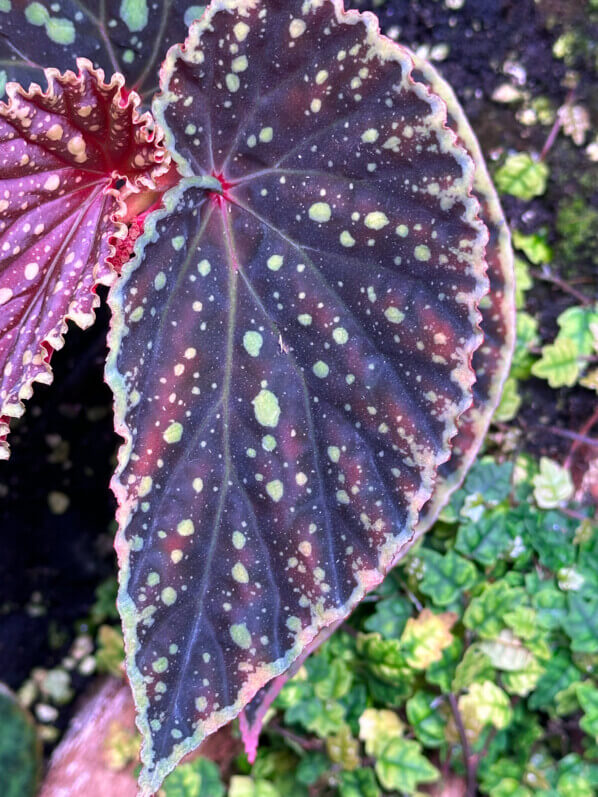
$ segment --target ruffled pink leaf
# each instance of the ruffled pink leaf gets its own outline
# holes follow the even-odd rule
[[[98,284],[110,284],[116,274],[106,260],[115,251],[110,239],[127,236],[127,227],[116,218],[125,211],[124,198],[136,192],[154,187],[152,172],[162,169],[163,152],[156,139],[151,117],[137,114],[138,96],[124,93],[121,75],[105,84],[102,71],[95,71],[87,60],[79,60],[79,74],[46,70],[49,87],[45,93],[35,84],[27,92],[14,83],[8,86],[9,101],[0,107],[0,458],[8,458],[8,447],[5,441],[9,417],[18,417],[24,412],[23,401],[31,396],[34,382],[51,383],[52,375],[49,363],[51,351],[61,348],[69,319],[84,329],[92,323],[99,300],[94,291]]]

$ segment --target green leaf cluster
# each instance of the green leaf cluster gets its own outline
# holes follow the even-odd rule
[[[464,769],[461,729],[465,732],[470,755],[479,757],[477,784],[480,794],[552,797],[595,794],[598,787],[598,678],[598,530],[591,522],[572,518],[567,512],[571,495],[568,475],[554,463],[520,456],[509,462],[481,456],[434,527],[345,626],[335,633],[285,686],[273,705],[276,716],[264,729],[257,762],[231,783],[230,795],[339,795],[343,797],[381,797],[386,794],[420,794],[446,770],[462,778]]]

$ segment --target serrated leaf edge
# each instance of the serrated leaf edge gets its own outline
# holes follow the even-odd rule
[[[22,99],[29,100],[39,97],[49,100],[54,94],[57,79],[72,85],[80,84],[84,72],[96,78],[99,86],[108,91],[117,88],[113,102],[117,102],[121,108],[133,107],[133,125],[139,125],[146,142],[156,147],[156,165],[148,174],[135,177],[133,181],[116,170],[106,175],[107,185],[103,192],[104,196],[112,196],[118,206],[109,218],[114,228],[107,233],[109,251],[104,263],[95,263],[93,269],[94,277],[93,294],[99,285],[110,286],[119,275],[109,263],[116,251],[115,241],[127,239],[128,226],[123,220],[126,214],[126,199],[133,194],[157,188],[155,179],[169,170],[170,156],[163,144],[163,131],[155,122],[150,111],[139,113],[141,99],[135,91],[123,93],[126,78],[120,73],[114,73],[109,82],[105,82],[103,69],[95,68],[88,58],[76,58],[78,74],[69,69],[63,73],[55,68],[43,69],[48,86],[45,92],[38,83],[31,83],[28,90],[15,81],[7,83],[5,89],[7,101],[0,101],[0,117],[8,114]],[[88,314],[76,310],[79,299],[73,299],[62,321],[58,336],[40,341],[39,351],[44,369],[23,384],[20,390],[18,403],[5,401],[0,404],[0,460],[9,460],[10,448],[6,438],[10,431],[9,419],[22,417],[25,411],[24,402],[32,397],[35,383],[50,385],[53,381],[53,373],[50,363],[52,352],[60,350],[64,344],[69,320],[83,330],[93,325],[96,317],[95,310],[100,304],[100,296],[94,295],[92,309]],[[125,179],[125,185],[118,190],[111,187],[109,183],[120,178]]]
[[[445,102],[449,113],[455,122],[459,138],[464,144],[475,165],[474,188],[479,195],[483,197],[488,207],[490,220],[499,228],[498,244],[500,261],[504,283],[503,301],[501,311],[506,330],[505,340],[500,350],[499,363],[492,377],[488,402],[481,408],[471,407],[470,412],[473,418],[472,424],[475,430],[477,444],[471,447],[462,458],[462,466],[450,476],[439,481],[431,499],[425,507],[417,527],[414,540],[418,539],[433,525],[452,494],[461,486],[467,473],[478,453],[499,403],[509,374],[516,343],[516,321],[514,256],[510,231],[498,195],[491,178],[479,143],[462,109],[454,91],[433,66],[415,53],[408,51],[417,69],[422,72],[432,88]]]

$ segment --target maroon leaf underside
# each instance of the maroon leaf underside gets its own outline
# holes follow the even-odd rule
[[[412,77],[428,86],[446,102],[449,113],[448,122],[472,158],[476,167],[474,193],[480,202],[481,216],[489,230],[490,236],[486,251],[490,292],[480,304],[484,342],[473,354],[472,365],[477,378],[473,388],[473,405],[459,418],[457,435],[452,439],[452,453],[450,459],[439,467],[438,478],[431,498],[424,507],[413,539],[400,550],[398,558],[431,526],[455,489],[459,487],[485,435],[493,413],[499,401],[502,387],[508,373],[514,344],[515,330],[513,256],[508,228],[495,190],[489,177],[479,145],[452,90],[434,69],[415,54],[409,53],[416,67]],[[268,709],[288,679],[297,672],[301,663],[336,629],[332,626],[321,634],[287,672],[272,681],[257,693],[241,714],[241,731],[249,761],[254,760],[264,717]]]
[[[131,93],[125,101],[122,91],[122,77],[114,77],[109,84],[103,83],[103,73],[94,71],[89,62],[79,60],[79,75],[47,70],[49,89],[45,94],[35,84],[28,93],[15,84],[9,85],[9,103],[0,107],[0,459],[8,457],[8,418],[23,415],[23,400],[31,396],[34,382],[51,383],[52,375],[49,363],[51,351],[61,348],[69,319],[84,329],[92,323],[99,300],[94,291],[98,284],[110,284],[115,274],[105,260],[114,252],[113,238],[126,235],[126,227],[116,218],[124,209],[124,199],[136,191],[153,186],[152,171],[160,172],[163,152],[155,139],[151,117],[137,114],[138,97]],[[120,191],[113,187],[117,178],[124,178]]]
[[[223,196],[208,195],[189,178],[165,197],[166,208],[148,218],[136,259],[110,294],[114,318],[107,378],[115,393],[117,424],[126,441],[113,485],[119,501],[120,606],[125,632],[128,668],[144,736],[142,786],[147,794],[200,738],[235,716],[260,687],[287,668],[323,628],[342,619],[381,577],[412,534],[419,510],[430,494],[437,466],[447,458],[456,418],[470,404],[470,358],[479,344],[476,303],[485,291],[483,252],[486,236],[468,194],[472,179],[471,163],[445,127],[445,106],[409,78],[410,62],[400,49],[378,36],[374,17],[343,16],[338,3],[220,2],[166,60],[164,97],[154,106],[176,160],[186,175],[222,175]]]
[[[107,74],[119,72],[125,76],[127,88],[140,94],[144,102],[149,102],[158,85],[159,67],[169,47],[185,38],[188,26],[206,3],[196,4],[189,0],[138,0],[131,2],[120,0],[61,0],[60,6],[47,0],[34,3],[12,0],[9,11],[0,10],[0,78],[21,83],[25,87],[34,82],[44,85],[44,67],[52,67],[64,71],[75,67],[76,57],[86,57]],[[36,6],[36,13],[32,12],[30,5]]]

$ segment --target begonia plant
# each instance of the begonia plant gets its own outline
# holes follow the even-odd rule
[[[49,3],[0,0],[0,47],[8,81],[0,119],[0,457],[8,457],[9,419],[22,414],[35,382],[51,382],[51,353],[62,346],[69,320],[84,328],[93,322],[99,284],[110,285],[111,324],[106,379],[114,393],[115,429],[124,438],[112,486],[118,500],[119,599],[130,679],[143,740],[140,794],[153,794],[180,759],[216,729],[239,715],[248,751],[253,757],[265,708],[305,656],[340,624],[434,520],[473,461],[499,399],[513,346],[513,276],[508,231],[477,142],[451,89],[428,63],[380,34],[375,15],[344,10],[341,0],[214,0],[208,8],[142,0]]]

